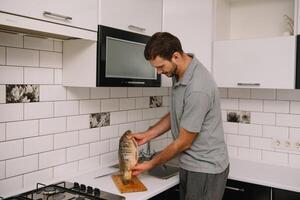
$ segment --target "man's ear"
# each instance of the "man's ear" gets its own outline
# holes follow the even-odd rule
[[[171,61],[175,63],[178,63],[182,56],[179,52],[175,51],[177,52],[174,52],[172,56]]]

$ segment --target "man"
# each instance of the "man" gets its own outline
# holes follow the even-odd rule
[[[146,132],[132,134],[140,146],[141,145],[156,137],[166,132],[170,129],[174,137],[174,141],[151,160],[137,165],[133,169],[133,175],[137,175],[169,160],[179,154],[180,176],[180,200],[221,200],[223,195],[229,171],[229,165],[227,149],[226,145],[224,141],[224,137],[218,89],[211,75],[201,63],[196,59],[194,55],[183,52],[179,39],[168,32],[160,32],[153,35],[147,44],[144,53],[146,59],[149,60],[151,65],[156,68],[158,72],[172,78],[173,82],[171,98],[170,112],[166,114],[163,118]]]

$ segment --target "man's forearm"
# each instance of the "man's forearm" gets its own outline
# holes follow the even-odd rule
[[[171,126],[170,115],[170,113],[168,113],[163,117],[154,125],[147,131],[150,137],[150,139],[156,138],[157,137],[161,135],[169,130],[170,130]]]

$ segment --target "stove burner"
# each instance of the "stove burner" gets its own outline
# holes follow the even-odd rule
[[[43,194],[46,195],[51,195],[57,193],[57,191],[55,187],[51,186],[47,187],[46,186],[43,190]]]

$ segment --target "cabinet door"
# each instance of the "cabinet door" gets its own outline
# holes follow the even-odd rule
[[[289,191],[275,188],[272,188],[272,200],[299,200],[300,198],[300,193],[294,192]]]
[[[32,18],[39,19],[55,23],[67,25],[95,31],[97,31],[98,9],[98,0],[91,0],[87,1],[77,0],[30,0],[26,1],[12,0],[0,0],[0,11],[2,11]]]
[[[216,81],[219,87],[238,87],[261,88],[271,88],[294,89],[295,85],[295,36],[288,36],[286,37],[265,38],[242,40],[218,41],[214,43],[214,68],[213,73]]]
[[[226,186],[225,192],[224,193],[223,200],[231,200],[235,199],[246,200],[271,200],[271,188],[269,187],[253,184],[238,181],[232,180],[228,180]]]
[[[136,32],[143,34],[150,35],[154,34],[156,32],[161,31],[162,17],[162,0],[150,0],[152,1],[146,0],[102,0],[98,3],[100,3],[100,8],[99,23],[103,25],[125,30],[129,31]]]

